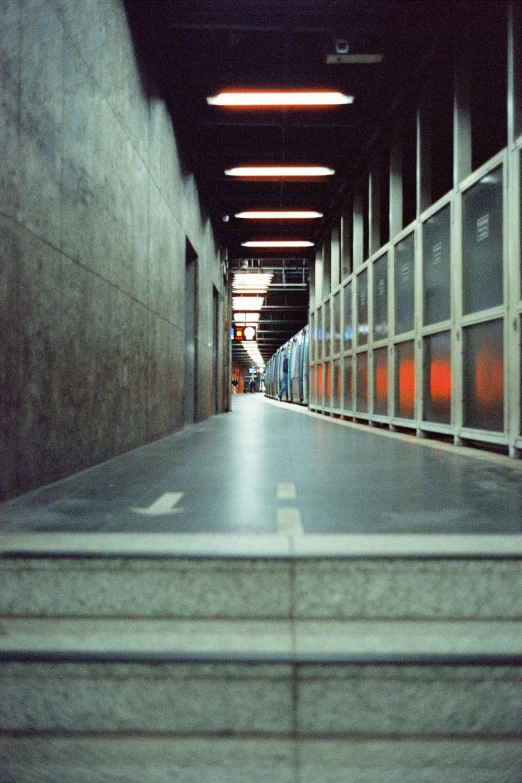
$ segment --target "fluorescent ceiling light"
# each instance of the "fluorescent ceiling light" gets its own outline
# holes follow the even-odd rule
[[[237,311],[233,313],[233,320],[239,324],[247,325],[259,321],[260,316],[260,312],[241,312]]]
[[[234,168],[224,171],[227,176],[247,177],[316,177],[333,175],[335,171],[329,168],[320,166],[243,166]]]
[[[262,308],[264,300],[262,296],[234,296],[232,299],[232,307],[234,311],[238,310],[241,311],[258,311]]]
[[[271,107],[302,106],[328,106],[349,104],[353,103],[353,96],[345,95],[339,92],[329,91],[276,91],[224,92],[212,97],[207,97],[208,104],[221,106],[246,107],[267,106]]]
[[[233,278],[232,287],[235,291],[240,291],[265,292],[269,287],[273,277],[273,274],[267,273],[236,273]]]
[[[264,247],[269,248],[288,248],[311,247],[315,244],[309,241],[299,240],[280,240],[268,241],[262,240],[264,241],[250,241],[242,243],[242,246],[249,247],[256,247],[260,248]]]
[[[324,215],[320,212],[310,211],[246,211],[235,214],[235,218],[252,219],[311,219],[320,218]]]

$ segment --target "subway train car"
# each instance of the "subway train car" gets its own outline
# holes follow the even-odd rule
[[[290,402],[304,405],[308,405],[309,371],[309,327],[306,326],[278,350],[268,361],[265,371],[265,396],[276,398],[283,381],[283,358],[285,353],[289,351],[289,391],[283,396]]]

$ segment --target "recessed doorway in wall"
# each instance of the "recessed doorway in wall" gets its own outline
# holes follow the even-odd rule
[[[195,421],[197,406],[197,327],[198,277],[197,273],[198,267],[198,256],[187,238],[186,243],[185,305],[185,369],[184,392],[184,423],[189,424]]]

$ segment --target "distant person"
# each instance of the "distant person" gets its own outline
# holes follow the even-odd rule
[[[283,382],[281,387],[279,391],[278,398],[281,401],[284,392],[286,392],[287,401],[289,397],[289,364],[288,353],[285,352],[283,359],[282,367],[283,377]]]
[[[250,385],[250,392],[253,393],[255,392],[256,385],[254,380],[251,380]]]
[[[233,392],[235,395],[237,391],[238,381],[237,379],[233,379],[232,382]]]

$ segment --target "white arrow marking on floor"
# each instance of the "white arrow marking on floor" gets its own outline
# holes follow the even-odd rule
[[[131,510],[134,512],[150,516],[155,516],[166,515],[172,513],[178,513],[182,509],[174,509],[174,507],[181,499],[184,493],[178,493],[166,493],[161,496],[147,508],[132,508]]]

